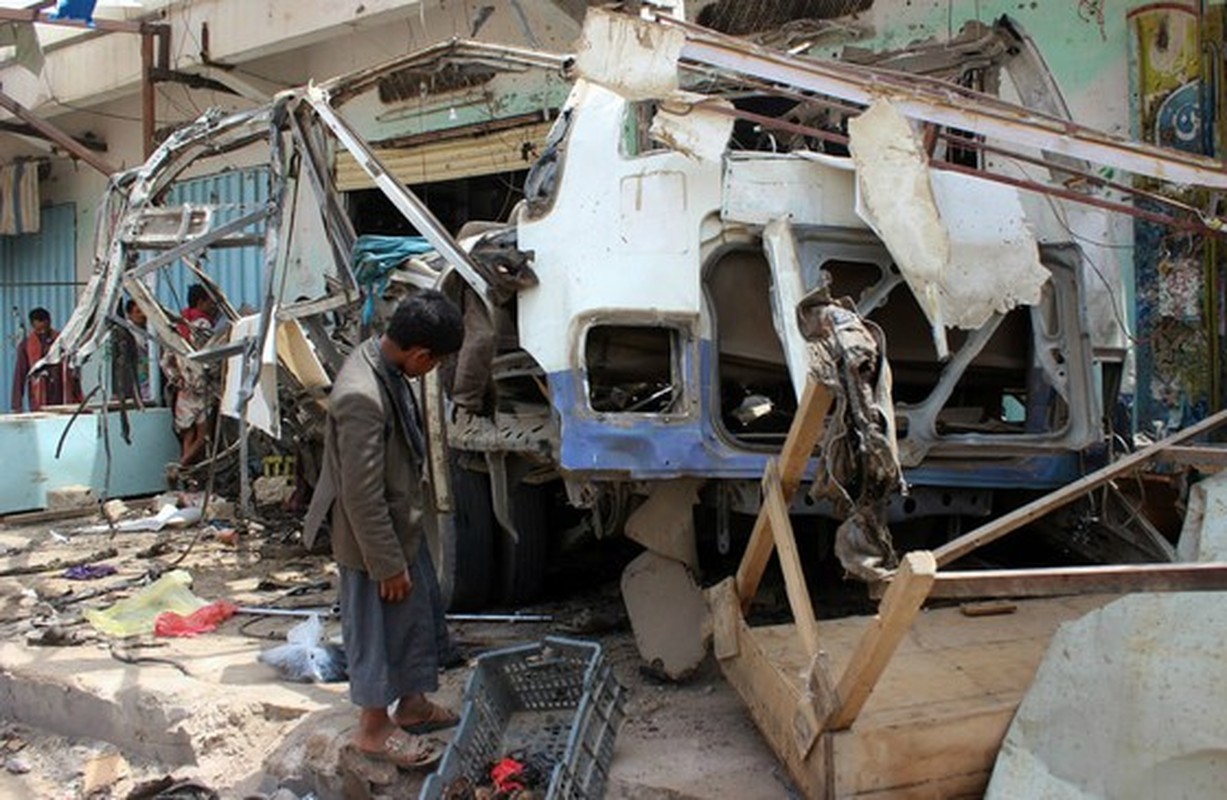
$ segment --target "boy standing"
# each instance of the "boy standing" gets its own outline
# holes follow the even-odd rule
[[[425,446],[414,398],[405,378],[421,377],[436,367],[440,359],[459,350],[465,331],[459,310],[439,292],[422,290],[399,304],[383,336],[366,341],[352,352],[338,375],[330,397],[323,472],[317,491],[332,494],[332,549],[339,566],[342,629],[350,676],[351,699],[361,709],[352,744],[361,752],[408,769],[429,766],[440,757],[438,743],[414,735],[456,725],[457,715],[427,700],[426,693],[437,691],[439,661],[435,577],[423,536],[423,527],[434,524],[429,488],[425,483]]]

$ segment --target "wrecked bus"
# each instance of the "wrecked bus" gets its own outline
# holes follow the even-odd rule
[[[1041,490],[1066,483],[1080,474],[1084,451],[1102,441],[1100,402],[1095,396],[1090,344],[1083,319],[1078,247],[1068,244],[1043,245],[1039,257],[1050,275],[1036,304],[993,313],[983,326],[951,336],[949,358],[939,358],[926,318],[885,245],[855,213],[854,176],[842,157],[815,158],[786,153],[731,151],[712,159],[668,148],[649,136],[645,106],[581,80],[551,137],[550,150],[529,176],[529,195],[515,216],[516,247],[530,253],[538,282],[493,314],[503,347],[490,364],[497,402],[490,418],[461,411],[447,431],[448,444],[466,455],[454,484],[461,540],[484,548],[479,527],[497,520],[519,538],[504,540],[499,568],[504,586],[534,586],[546,551],[548,478],[558,474],[570,505],[591,509],[594,532],[606,534],[632,514],[635,498],[677,480],[692,484],[663,522],[692,537],[691,503],[711,508],[717,548],[727,554],[733,546],[733,514],[756,514],[762,470],[784,441],[809,367],[805,340],[797,324],[796,305],[819,286],[854,301],[856,311],[882,328],[892,376],[896,435],[908,489],[889,499],[889,523],[930,518],[949,524],[993,514],[996,491]],[[489,577],[460,556],[453,587],[458,597],[478,604]],[[794,514],[833,517],[830,502],[796,503]]]
[[[1115,397],[1120,362],[1097,359],[1086,308],[1121,297],[1109,274],[1087,272],[1083,249],[1054,218],[1048,176],[1078,175],[1096,192],[1085,164],[1093,160],[1214,185],[1197,163],[1059,121],[1062,106],[1023,38],[1008,24],[971,32],[968,63],[953,61],[942,80],[779,53],[673,21],[591,11],[577,59],[455,40],[334,81],[280,93],[271,105],[227,117],[213,112],[172,134],[145,164],[114,177],[100,215],[96,270],[52,356],[79,360],[103,349],[119,298],[126,292],[147,312],[149,337],[216,381],[224,413],[238,420],[205,464],[248,465],[255,450],[295,451],[310,482],[330,374],[378,320],[379,304],[415,287],[440,285],[462,303],[469,332],[456,369],[421,386],[440,526],[432,542],[443,587],[455,608],[528,601],[542,590],[547,559],[562,537],[622,534],[697,568],[698,539],[730,554],[757,506],[764,467],[779,450],[815,364],[816,333],[798,321],[816,302],[863,327],[879,360],[872,386],[849,371],[846,391],[860,392],[900,471],[892,491],[875,494],[873,516],[908,546],[945,541],[968,520],[985,518],[1079,475],[1105,441],[1104,418]],[[346,102],[375,89],[381,76],[450,65],[550,70],[575,81],[509,219],[448,233],[421,200],[395,179],[342,113]],[[225,338],[197,348],[174,334],[174,315],[148,285],[151,275],[182,263],[216,295],[202,256],[215,249],[261,246],[265,266],[262,306],[251,313],[218,303],[234,322]],[[333,149],[345,149],[436,252],[410,258],[372,282],[354,275],[357,234],[333,175]],[[168,202],[168,187],[190,168],[255,149],[267,153],[269,192],[249,209]],[[824,552],[849,508],[829,499],[801,496],[791,511],[810,518]],[[1161,542],[1086,507],[1068,524],[1108,526],[1142,558],[1166,558]],[[977,92],[991,69],[1008,72],[1032,112]],[[1002,183],[988,153],[1028,159],[1029,179]],[[288,293],[286,275],[311,268],[311,294]],[[310,257],[296,258],[308,218],[319,228]],[[310,540],[323,519],[308,515],[303,534]],[[236,468],[247,507],[249,471]],[[1010,44],[984,51],[989,32]],[[1060,202],[1082,196],[1060,187]]]

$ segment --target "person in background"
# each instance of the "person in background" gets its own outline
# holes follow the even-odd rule
[[[112,383],[115,396],[120,399],[136,398],[142,407],[153,401],[148,342],[129,329],[118,324],[113,327],[112,364]],[[133,299],[128,299],[124,307],[125,317],[132,327],[144,331],[147,325],[147,317],[144,311]]]
[[[46,355],[59,333],[53,329],[50,314],[45,308],[38,307],[30,311],[29,318],[32,330],[28,336],[18,344],[17,362],[13,382],[11,406],[14,413],[22,412],[27,389],[29,393],[29,411],[37,411],[46,406],[80,403],[81,397],[79,383],[65,361],[55,365],[47,365],[34,374],[30,374],[31,368]]]
[[[202,369],[191,369],[184,365],[181,358],[167,349],[163,367],[174,389],[173,414],[175,430],[181,441],[180,468],[192,465],[204,454],[209,435],[210,410],[207,381]],[[218,311],[217,303],[201,284],[192,284],[188,291],[188,306],[182,310],[176,330],[193,349],[200,349],[211,338]]]

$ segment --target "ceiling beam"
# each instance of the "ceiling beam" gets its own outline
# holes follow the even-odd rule
[[[18,123],[6,121],[0,121],[0,132],[8,133],[51,141],[47,136],[30,125],[25,123]],[[87,137],[73,136],[74,140],[83,147],[96,152],[108,152],[108,146],[104,140],[94,137]]]
[[[53,17],[54,11],[39,7],[30,8],[0,8],[0,21],[17,21],[103,32],[143,33],[165,23],[151,23],[136,21],[101,19],[97,17],[87,24],[84,20],[70,19],[61,19]]]
[[[59,128],[34,114],[0,89],[0,106],[36,130],[46,138],[59,145],[75,157],[83,161],[108,177],[118,171],[108,161],[76,141],[73,137]]]

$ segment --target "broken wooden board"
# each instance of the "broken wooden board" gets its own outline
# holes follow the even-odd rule
[[[834,685],[842,675],[872,618],[856,617],[819,622],[819,636],[826,659],[813,660],[805,653],[793,625],[750,629],[740,617],[731,621],[737,631],[737,654],[719,661],[724,674],[745,701],[754,720],[805,795],[811,798],[974,796],[983,793],[1005,732],[1058,626],[1112,600],[1110,595],[1020,601],[1016,612],[1006,617],[965,617],[956,607],[923,612],[908,632],[852,726],[848,730],[823,732],[808,750],[796,725],[806,704],[824,704],[807,691],[809,669],[823,669],[820,679]],[[715,604],[716,613],[736,614],[733,603]],[[817,707],[819,719],[830,709]]]

